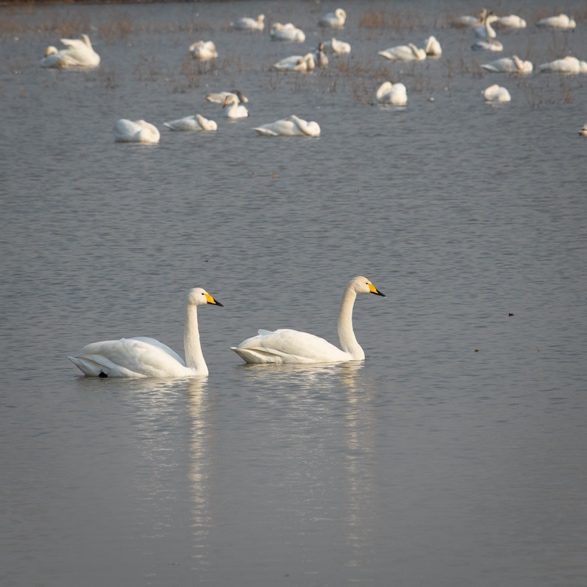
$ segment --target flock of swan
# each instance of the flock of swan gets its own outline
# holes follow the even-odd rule
[[[171,378],[204,377],[209,373],[202,351],[198,324],[197,307],[207,305],[224,306],[204,289],[197,287],[190,290],[187,297],[184,336],[184,352],[185,360],[169,347],[156,339],[148,337],[135,337],[95,342],[85,346],[77,354],[68,357],[85,376],[138,378],[143,377]],[[358,276],[350,281],[344,291],[338,319],[339,348],[324,339],[312,334],[291,329],[279,329],[275,331],[258,330],[258,334],[230,348],[247,363],[260,364],[287,364],[333,363],[363,360],[365,355],[353,332],[352,313],[357,294],[369,293],[385,297],[366,277]]]

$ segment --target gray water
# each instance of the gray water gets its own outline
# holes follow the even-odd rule
[[[351,59],[310,75],[276,75],[269,66],[286,55],[306,52],[322,38],[315,22],[337,3],[240,2],[125,6],[0,7],[0,95],[4,118],[0,134],[2,378],[0,397],[0,585],[8,586],[200,585],[252,587],[369,585],[378,586],[583,586],[587,583],[586,346],[587,224],[586,141],[576,133],[587,120],[587,76],[536,75],[523,78],[483,73],[478,64],[515,53],[537,64],[568,54],[587,60],[587,22],[584,2],[560,2],[555,10],[574,14],[579,24],[573,34],[538,30],[532,23],[553,12],[549,2],[497,2],[496,12],[526,17],[528,29],[502,34],[503,55],[471,52],[472,32],[449,27],[450,18],[481,9],[472,1],[365,3],[345,1],[349,24],[334,37],[352,43]],[[203,286],[225,305],[200,310],[200,329],[210,376],[205,380],[127,380],[83,378],[65,357],[91,341],[135,335],[153,336],[183,353],[183,298],[190,287]],[[343,286],[356,274],[366,274],[388,297],[359,296],[354,313],[355,331],[366,352],[365,363],[308,367],[248,367],[228,348],[263,328],[294,327],[337,342],[336,321]],[[103,63],[94,71],[50,71],[37,66],[46,46],[88,31]],[[229,20],[264,13],[268,22],[296,22],[308,35],[305,45],[271,43],[268,35],[228,31]],[[445,49],[442,58],[409,65],[385,62],[376,51],[413,40],[417,43],[434,33]],[[322,126],[319,139],[263,139],[250,129],[295,113]],[[161,143],[155,146],[114,144],[111,126],[117,118],[146,119],[161,129]],[[204,94],[237,87],[249,97],[250,118],[228,123]],[[161,123],[197,112],[219,121],[216,134],[170,133]],[[410,103],[404,110],[375,106],[374,91],[385,78],[406,83]],[[187,57],[187,47],[196,40],[214,40],[221,55],[214,65],[197,65]],[[479,92],[496,81],[510,90],[512,103],[498,107],[485,105]],[[394,28],[366,29],[359,22],[370,9],[399,17]]]

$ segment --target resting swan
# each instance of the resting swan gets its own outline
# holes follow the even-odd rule
[[[506,28],[517,29],[526,28],[527,24],[524,19],[516,15],[509,15],[507,16],[503,16],[498,18],[495,22],[497,26]]]
[[[67,357],[87,376],[112,377],[191,377],[208,375],[208,369],[201,348],[197,316],[197,306],[209,304],[223,306],[202,288],[194,288],[189,291],[186,306],[186,320],[184,334],[185,361],[169,347],[155,339],[147,337],[138,337],[116,340],[111,340],[92,343],[86,346],[76,355]]]
[[[271,26],[270,35],[271,40],[282,41],[304,42],[306,38],[304,32],[291,23],[287,23],[284,25],[280,23],[276,23]]]
[[[533,64],[529,61],[522,60],[517,56],[515,55],[510,58],[503,58],[486,64],[482,64],[481,67],[487,71],[492,72],[530,74],[533,70]]]
[[[246,363],[323,363],[342,362],[365,359],[365,355],[354,334],[352,322],[352,312],[357,293],[372,293],[380,296],[384,296],[366,277],[358,276],[350,281],[344,292],[338,320],[338,333],[342,350],[323,339],[311,334],[289,329],[280,329],[273,332],[260,330],[258,335],[241,342],[237,347],[231,347]]]
[[[235,119],[248,117],[249,113],[247,109],[244,105],[240,103],[237,95],[230,93],[226,98],[224,104],[224,116],[231,119]]]
[[[100,57],[94,50],[87,34],[82,34],[79,39],[60,39],[66,48],[59,51],[53,46],[48,47],[45,52],[45,57],[41,62],[41,67],[54,68],[83,67],[97,67],[100,63]]]
[[[318,137],[321,131],[320,126],[314,121],[309,122],[300,118],[292,114],[289,118],[280,120],[257,127],[253,129],[260,135],[265,136],[303,136]]]
[[[306,73],[313,71],[316,65],[314,55],[315,54],[309,53],[304,56],[295,55],[283,59],[273,65],[273,68],[279,71],[292,71]]]
[[[378,52],[378,54],[392,61],[420,61],[426,59],[426,51],[417,47],[412,42],[407,45],[403,45],[397,46]]]
[[[562,30],[572,30],[576,28],[576,21],[564,14],[559,14],[559,15],[546,18],[540,20],[537,24],[537,26],[542,27],[549,27],[556,28]]]
[[[230,24],[232,28],[239,30],[263,31],[265,26],[264,21],[265,17],[262,13],[255,19],[248,17],[244,17],[236,20]]]
[[[567,56],[563,58],[555,60],[551,62],[541,64],[538,68],[540,72],[556,72],[568,74],[583,74],[587,73],[587,62],[583,61],[571,56]]]
[[[324,44],[325,49],[331,52],[336,55],[350,54],[351,50],[351,46],[349,43],[337,40],[336,38],[332,37],[331,41],[326,41]]]
[[[433,36],[429,36],[424,42],[424,50],[427,56],[434,57],[440,57],[442,54],[442,49],[440,44],[438,40]]]
[[[347,17],[346,13],[343,8],[338,8],[333,12],[326,14],[319,20],[318,25],[322,27],[327,27],[339,29],[343,29]]]
[[[115,124],[114,130],[115,142],[128,142],[154,144],[159,142],[160,138],[159,130],[153,125],[143,120],[133,121],[126,119],[120,119]]]
[[[201,61],[207,61],[215,59],[219,56],[215,45],[213,41],[197,41],[190,46],[189,50],[193,57]]]
[[[393,84],[387,80],[380,86],[376,92],[376,98],[379,104],[388,104],[398,106],[405,106],[408,100],[406,86],[402,83],[397,83]]]
[[[179,119],[163,123],[164,125],[173,131],[217,131],[217,124],[214,120],[208,119],[197,113],[195,116],[189,116]]]
[[[511,101],[511,97],[509,91],[504,87],[498,85],[498,84],[494,84],[486,89],[482,93],[484,98],[486,102],[491,103],[503,103]]]
[[[229,94],[233,94],[237,96],[239,102],[244,103],[248,103],[248,98],[242,94],[239,90],[234,90],[230,91],[222,91],[220,92],[207,94],[205,97],[208,102],[221,104],[224,105],[226,99]]]

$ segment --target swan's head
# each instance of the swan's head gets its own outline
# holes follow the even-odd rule
[[[57,54],[58,52],[57,48],[53,46],[50,46],[46,48],[45,52],[45,56],[48,56],[52,54]]]
[[[357,293],[370,293],[384,297],[386,296],[376,288],[370,280],[363,276],[358,276],[353,278],[349,284],[349,287],[353,289]]]
[[[347,16],[345,10],[341,8],[339,8],[335,10],[335,13],[338,18],[344,21],[344,19],[345,21]]]
[[[236,95],[240,103],[248,103],[248,98],[242,94],[239,90],[232,90],[231,94],[232,93]]]
[[[233,104],[238,104],[239,99],[237,95],[231,93],[226,96],[223,107],[225,108]]]
[[[216,300],[207,292],[202,288],[197,287],[190,290],[188,294],[187,304],[196,306],[209,304],[213,305],[222,306],[224,305]]]
[[[259,24],[264,23],[265,18],[264,14],[259,14],[261,15],[258,15],[257,19],[256,19]]]

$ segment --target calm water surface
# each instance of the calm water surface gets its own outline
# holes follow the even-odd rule
[[[0,144],[2,223],[0,250],[3,380],[0,393],[0,582],[3,586],[206,585],[217,587],[384,585],[579,587],[587,582],[587,366],[587,244],[586,141],[576,133],[587,120],[586,76],[533,75],[522,79],[482,72],[479,64],[516,53],[537,64],[568,54],[587,60],[587,16],[584,2],[562,2],[556,10],[574,14],[579,26],[572,35],[539,30],[532,23],[552,12],[548,2],[502,2],[495,10],[527,18],[528,29],[500,34],[504,54],[481,55],[470,50],[473,33],[448,26],[452,17],[476,12],[481,5],[457,0],[449,2],[344,3],[349,25],[334,36],[352,43],[352,57],[309,75],[276,75],[269,66],[286,55],[305,53],[323,37],[315,22],[336,3],[229,2],[168,5],[0,8],[0,95],[4,113]],[[182,352],[183,295],[196,284],[206,288],[225,305],[200,310],[200,328],[210,375],[206,380],[126,381],[81,378],[65,357],[90,341],[133,335],[152,335]],[[335,341],[338,306],[344,284],[357,273],[367,275],[388,297],[360,296],[355,307],[355,329],[368,357],[364,363],[313,367],[246,367],[228,348],[262,328],[295,327]],[[37,66],[46,46],[88,31],[103,63],[94,71],[49,71]],[[271,43],[268,34],[237,33],[226,28],[233,18],[264,12],[268,22],[294,22],[307,32],[305,45]],[[263,139],[250,129],[294,113],[321,124],[320,139]],[[419,44],[433,33],[445,49],[442,58],[408,65],[385,62],[376,51],[412,40]],[[155,146],[114,144],[111,126],[119,118],[147,119],[161,128],[161,143]],[[250,119],[228,122],[204,94],[236,87],[249,96]],[[215,134],[170,133],[161,123],[197,112],[219,121]],[[410,100],[405,110],[373,105],[376,87],[386,79],[405,82]],[[214,65],[197,65],[187,56],[188,45],[213,38],[221,55]],[[485,105],[479,93],[495,81],[509,88],[513,102],[500,108]],[[370,9],[398,17],[391,27],[371,29],[359,24]]]

